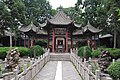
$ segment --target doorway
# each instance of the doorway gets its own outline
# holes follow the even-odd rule
[[[65,50],[65,38],[56,38],[56,52],[64,52]]]

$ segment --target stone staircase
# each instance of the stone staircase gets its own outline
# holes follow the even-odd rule
[[[49,53],[50,57],[50,61],[70,61],[70,54],[68,53]]]

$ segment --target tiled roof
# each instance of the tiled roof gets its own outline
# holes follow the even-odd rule
[[[81,27],[81,23],[80,25],[75,23],[74,24],[75,27],[80,28]]]
[[[37,32],[39,28],[34,25],[32,21],[31,24],[26,27],[21,27],[19,30],[23,32],[27,32],[31,30],[35,32]]]
[[[47,25],[47,21],[43,22],[45,23],[39,24],[41,28],[42,26],[42,28],[45,27]]]
[[[36,33],[38,34],[47,35],[47,31],[46,33],[44,30],[40,30]]]
[[[83,31],[81,30],[75,30],[77,31],[72,34],[75,35],[82,35],[83,33]]]
[[[88,24],[86,26],[82,28],[84,32],[89,31],[93,33],[98,33],[102,31],[102,29],[99,29],[92,26],[89,22],[88,20]]]
[[[99,36],[99,38],[108,38],[113,36],[111,34],[107,34],[105,35]]]
[[[47,20],[52,24],[59,25],[67,25],[73,22],[62,10],[58,10],[57,14],[51,19]]]

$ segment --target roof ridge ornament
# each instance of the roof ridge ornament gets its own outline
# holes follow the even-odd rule
[[[34,25],[32,20],[30,25],[32,25],[30,26]]]
[[[90,25],[90,22],[89,19],[87,25]]]
[[[61,5],[60,3],[60,5],[57,9],[57,11],[62,11],[63,9],[63,7]]]

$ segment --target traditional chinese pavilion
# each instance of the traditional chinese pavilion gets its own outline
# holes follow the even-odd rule
[[[40,38],[42,37],[42,39],[46,39],[47,35],[48,36],[46,31],[42,30],[38,27],[36,27],[33,23],[32,21],[31,24],[25,27],[20,28],[19,30],[23,33],[25,34],[21,34],[24,36],[24,47],[27,47],[28,45],[28,49],[29,48],[34,45],[35,41]]]
[[[46,39],[48,42],[48,48],[51,48],[52,52],[68,52],[69,49],[73,47],[73,46],[76,42],[77,41],[79,40],[79,37],[83,36],[85,34],[87,37],[87,34],[91,34],[91,36],[98,34],[102,31],[98,29],[93,27],[93,26],[89,24],[91,23],[89,23],[84,27],[79,30],[79,26],[80,27],[82,26],[80,25],[75,24],[73,20],[71,20],[71,18],[65,14],[62,10],[58,10],[57,14],[53,17],[51,19],[47,19],[46,23],[42,24],[39,25],[44,29],[41,29],[37,27],[32,23],[28,26],[27,27],[23,27],[19,30],[21,31],[30,38],[28,39],[31,40],[31,46],[32,46],[35,40],[42,38],[42,39]]]
[[[100,42],[98,41],[99,39],[99,34],[102,30],[103,29],[99,29],[92,26],[89,22],[89,20],[87,24],[84,28],[83,26],[82,29],[78,30],[77,30],[73,33],[74,37],[74,39],[78,40],[76,41],[81,41],[81,40],[87,43],[86,44],[86,45],[94,49],[96,49],[97,44],[96,41]]]
[[[44,27],[44,28],[48,33],[48,46],[49,48],[51,44],[52,46],[52,52],[68,52],[68,48],[72,47],[73,45],[72,34],[76,29],[76,28],[80,26],[78,25],[77,27],[74,22],[74,21],[70,19],[71,18],[67,16],[62,10],[58,10],[57,14],[51,19],[49,19],[48,18],[47,23]]]

